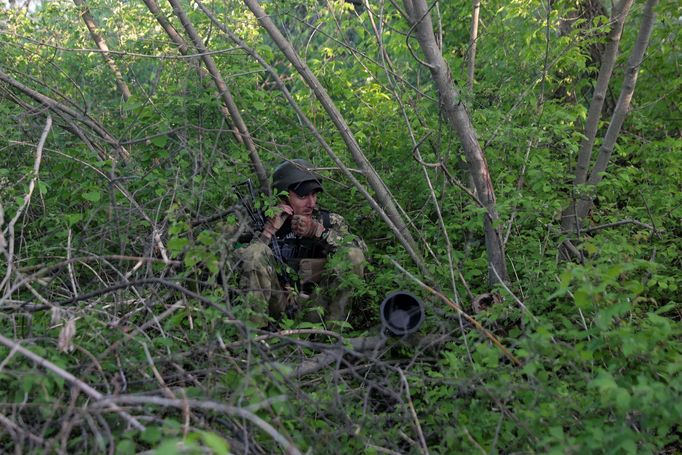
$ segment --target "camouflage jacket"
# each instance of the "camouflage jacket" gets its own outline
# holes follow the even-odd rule
[[[364,252],[368,251],[365,243],[359,238],[351,233],[347,224],[343,217],[335,213],[317,209],[315,209],[312,215],[313,219],[324,226],[325,230],[320,238],[316,239],[309,239],[317,246],[319,250],[325,252],[322,256],[333,253],[337,249],[341,247],[355,247],[359,248]],[[291,231],[291,218],[289,218],[276,234],[277,240],[281,243],[304,240]],[[313,256],[320,256],[318,253]]]

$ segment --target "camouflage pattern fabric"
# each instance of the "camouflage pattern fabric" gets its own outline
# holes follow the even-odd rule
[[[335,248],[343,247],[345,246],[358,248],[364,253],[368,250],[364,242],[364,241],[350,233],[348,225],[342,216],[334,213],[329,213],[329,217],[330,227],[323,233],[322,238],[324,238],[328,244]],[[321,223],[323,222],[322,217],[319,211],[314,211],[312,216],[317,222]]]
[[[246,292],[244,304],[249,307],[248,319],[258,327],[265,327],[268,322],[267,313],[278,319],[286,309],[288,299],[287,292],[280,283],[276,272],[277,262],[269,246],[260,241],[254,241],[249,246],[236,250],[239,263],[239,271],[240,275],[239,288]]]
[[[353,289],[343,289],[341,285],[344,275],[351,273],[362,279],[363,274],[366,246],[364,242],[351,234],[345,221],[340,215],[329,213],[330,225],[321,238],[332,247],[335,265],[328,267],[325,271],[319,287],[322,292],[316,293],[317,299],[301,298],[291,289],[285,289],[280,282],[277,273],[277,267],[282,267],[277,262],[271,249],[257,236],[247,247],[236,250],[239,261],[240,287],[245,293],[244,303],[249,307],[249,320],[260,327],[267,325],[268,314],[275,319],[281,318],[287,309],[297,305],[305,319],[317,323],[321,319],[316,311],[309,311],[311,306],[322,307],[326,320],[343,320],[347,318],[347,308]],[[313,216],[317,221],[322,222],[319,212],[314,212]]]

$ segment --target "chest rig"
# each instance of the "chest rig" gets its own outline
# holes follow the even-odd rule
[[[289,218],[277,233],[278,244],[281,252],[281,256],[283,261],[297,273],[300,269],[301,260],[306,259],[322,259],[327,257],[331,251],[330,247],[324,239],[318,238],[301,238],[294,233],[291,228],[291,219]],[[331,224],[329,211],[319,211],[322,223],[325,229],[331,228]]]

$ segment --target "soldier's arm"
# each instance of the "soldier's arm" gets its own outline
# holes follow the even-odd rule
[[[334,213],[329,213],[330,227],[326,228],[321,237],[334,249],[341,247],[355,247],[360,248],[363,252],[367,253],[367,248],[363,240],[356,236],[350,233],[349,227],[343,217]]]

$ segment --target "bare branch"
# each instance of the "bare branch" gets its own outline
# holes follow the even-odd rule
[[[185,58],[191,58],[198,73],[201,78],[207,77],[211,77],[207,71],[196,61],[196,57],[202,57],[201,53],[193,54],[189,52],[189,47],[185,41],[180,35],[172,24],[168,20],[157,4],[156,0],[143,0],[150,11],[164,30],[171,40],[177,47],[179,53]],[[220,110],[231,131],[238,143],[243,144],[242,138],[238,131],[235,131],[232,122],[229,111],[223,102],[221,103]],[[211,51],[210,54],[221,53],[218,51]]]
[[[467,55],[467,87],[470,94],[472,94],[473,90],[475,67],[476,54],[478,37],[478,32],[480,8],[480,0],[472,0],[472,19],[469,45]]]
[[[395,261],[393,258],[389,258],[392,263],[400,270],[424,289],[436,296],[446,304],[452,308],[478,330],[496,346],[514,365],[521,366],[521,362],[505,347],[501,343],[496,337],[471,316],[462,310],[460,306],[453,302],[443,294],[425,284]]]
[[[436,41],[428,8],[424,0],[404,0],[405,9],[408,13],[410,25],[416,31],[415,35],[430,66],[432,77],[438,89],[441,107],[451,127],[457,135],[463,147],[477,194],[486,208],[489,216],[484,218],[484,229],[489,266],[488,282],[491,286],[498,281],[498,277],[508,282],[508,274],[505,259],[504,246],[499,228],[495,226],[499,217],[495,206],[496,202],[491,178],[485,156],[479,143],[470,117],[451,76],[450,69]],[[493,266],[498,273],[492,273]]]
[[[5,416],[0,413],[0,423],[11,431],[18,432],[23,436],[42,446],[46,445],[44,439],[39,436],[35,435],[28,431],[22,428],[14,422]]]
[[[420,424],[419,419],[413,404],[410,391],[409,384],[402,369],[398,368],[398,371],[406,394],[408,407],[414,423],[419,439],[420,444],[420,448],[423,454],[428,455],[429,453],[427,444]]]
[[[33,169],[27,192],[24,196],[22,203],[18,208],[14,216],[10,221],[7,227],[0,232],[0,248],[3,249],[7,248],[7,269],[5,277],[0,285],[1,290],[9,283],[13,269],[14,260],[15,236],[14,228],[17,222],[30,202],[39,174],[40,167],[42,159],[43,149],[49,132],[52,126],[52,117],[48,115],[36,149]]]
[[[246,145],[249,155],[251,163],[258,179],[261,191],[266,194],[270,194],[270,188],[267,173],[261,161],[250,133],[237,107],[230,91],[223,79],[212,57],[208,53],[203,41],[193,26],[178,0],[169,0],[175,14],[178,18],[192,41],[196,49],[202,54],[201,58],[208,71],[212,77],[220,95],[228,110],[242,140]]]
[[[107,43],[97,29],[97,25],[94,20],[86,3],[85,0],[73,0],[75,4],[81,8],[81,17],[88,29],[93,40],[101,52],[103,58],[115,77],[116,84],[125,102],[131,97],[131,93],[116,63],[109,54],[109,49]]]
[[[384,211],[402,234],[416,254],[418,250],[415,242],[386,187],[383,181],[373,168],[361,149],[350,128],[340,112],[314,74],[297,53],[291,44],[283,35],[261,7],[257,0],[245,0],[246,4],[263,27],[310,87],[336,127],[355,161],[367,179]]]
[[[301,455],[299,449],[290,442],[279,432],[271,425],[247,409],[231,406],[209,401],[203,401],[188,399],[173,399],[151,396],[123,395],[117,396],[110,396],[106,398],[104,403],[96,403],[96,407],[102,406],[110,403],[121,404],[146,404],[183,409],[188,406],[192,408],[218,412],[226,414],[231,416],[240,417],[248,420],[266,433],[281,446],[287,453],[295,455]]]
[[[145,426],[140,423],[136,418],[130,415],[115,404],[108,402],[101,393],[63,369],[51,362],[19,345],[19,343],[7,338],[0,334],[0,343],[7,347],[15,350],[29,359],[37,365],[50,371],[66,381],[73,386],[81,390],[91,398],[105,407],[114,411],[138,430],[144,430]]]
[[[617,221],[616,222],[608,223],[588,228],[581,229],[581,232],[586,233],[592,233],[613,227],[616,227],[628,224],[633,224],[637,226],[651,230],[655,232],[656,228],[652,225],[641,222],[637,220],[629,219]],[[571,231],[561,231],[568,234]]]
[[[118,154],[124,161],[128,159],[129,153],[103,126],[86,114],[71,108],[51,98],[28,87],[11,77],[0,68],[0,79],[29,97],[47,107],[61,117],[80,122],[87,126],[108,144],[114,147]],[[100,157],[104,160],[109,159],[115,160],[115,158],[108,154],[104,154]]]

